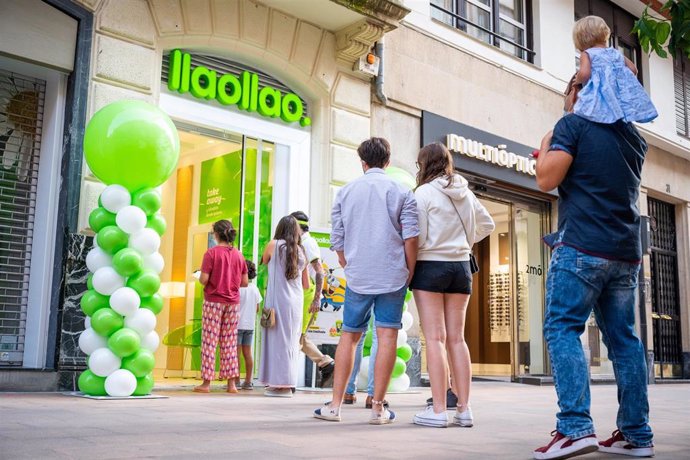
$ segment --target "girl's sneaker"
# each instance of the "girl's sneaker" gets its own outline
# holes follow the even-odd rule
[[[314,417],[318,419],[329,421],[340,422],[341,420],[340,412],[340,408],[332,409],[327,402],[324,406],[314,411]]]
[[[254,387],[252,382],[243,382],[240,387],[241,390],[253,390]]]
[[[395,420],[396,416],[394,412],[386,408],[384,408],[382,412],[377,412],[373,410],[371,416],[369,424],[376,425],[383,425],[393,423]]]
[[[457,411],[453,418],[453,424],[463,427],[473,427],[473,416],[471,408],[468,406],[462,413]]]
[[[446,428],[448,425],[448,418],[446,412],[438,413],[434,412],[433,406],[427,406],[425,410],[415,415],[413,419],[413,423],[417,425],[433,427]]]

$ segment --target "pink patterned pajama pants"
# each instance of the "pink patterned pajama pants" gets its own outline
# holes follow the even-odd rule
[[[240,377],[237,350],[237,330],[239,318],[239,305],[230,305],[205,301],[203,304],[202,315],[201,373],[204,380],[215,380],[215,363],[216,347],[220,341],[220,380]]]

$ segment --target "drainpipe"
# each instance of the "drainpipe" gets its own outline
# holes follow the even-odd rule
[[[380,59],[379,65],[379,69],[378,74],[375,78],[375,93],[377,98],[384,106],[387,105],[387,97],[384,93],[384,48],[383,37],[375,44],[375,55]]]

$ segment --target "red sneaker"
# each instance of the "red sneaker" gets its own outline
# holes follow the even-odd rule
[[[612,433],[612,437],[599,443],[599,450],[603,452],[636,457],[654,457],[655,454],[653,446],[643,447],[636,447],[627,441],[619,430],[617,430]]]
[[[564,459],[581,455],[597,451],[600,448],[595,434],[576,439],[572,439],[556,431],[552,432],[553,440],[547,445],[537,449],[533,453],[536,460]]]

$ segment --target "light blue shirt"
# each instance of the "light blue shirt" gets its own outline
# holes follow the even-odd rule
[[[336,197],[332,212],[331,249],[335,251],[344,251],[346,261],[345,274],[348,288],[360,294],[382,294],[398,291],[405,286],[409,273],[407,268],[404,247],[404,240],[419,236],[419,232],[416,201],[413,192],[386,175],[383,169],[371,168],[361,177],[353,181],[341,189]]]

